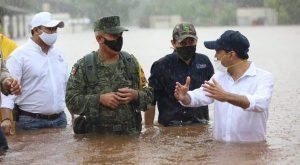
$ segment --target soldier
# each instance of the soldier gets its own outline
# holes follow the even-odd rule
[[[141,130],[141,111],[147,110],[147,106],[153,98],[153,94],[152,89],[143,84],[144,76],[139,76],[142,70],[137,60],[133,55],[129,55],[127,52],[121,51],[123,42],[122,33],[128,30],[120,26],[120,21],[119,16],[102,17],[94,23],[94,30],[96,39],[99,45],[99,49],[90,53],[82,58],[74,65],[67,84],[66,99],[67,106],[71,114],[77,114],[81,117],[74,120],[73,127],[75,133],[87,133],[92,132],[101,133],[124,134],[138,134]]]
[[[4,64],[11,53],[12,52],[17,48],[17,44],[11,39],[9,38],[5,35],[1,33],[0,34],[0,48],[1,58],[4,62]],[[12,120],[11,123],[13,130],[12,132],[14,132],[14,123]],[[2,116],[0,112],[0,118],[2,121]],[[4,96],[1,92],[1,97],[5,97]],[[12,112],[11,114],[10,114],[13,119],[13,117]],[[0,106],[0,111],[2,111],[2,109]]]

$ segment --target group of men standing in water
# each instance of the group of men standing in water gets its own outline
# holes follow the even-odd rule
[[[268,72],[256,67],[253,62],[248,60],[250,43],[246,37],[238,31],[226,30],[217,40],[204,42],[205,47],[216,51],[215,56],[215,65],[212,64],[207,56],[196,52],[198,37],[194,25],[190,23],[180,23],[175,26],[172,35],[171,44],[174,49],[171,53],[159,59],[152,64],[149,84],[144,75],[143,69],[134,55],[122,50],[123,42],[123,32],[129,30],[121,26],[119,16],[103,17],[95,21],[94,26],[95,39],[100,48],[85,55],[75,63],[70,74],[63,54],[53,46],[57,38],[57,28],[64,28],[64,22],[53,19],[51,14],[47,12],[42,12],[35,15],[31,22],[31,37],[26,44],[22,45],[12,52],[6,64],[11,76],[9,77],[5,64],[1,62],[1,87],[2,93],[7,95],[2,98],[1,111],[2,115],[1,126],[6,134],[12,134],[12,120],[11,114],[13,110],[17,130],[27,130],[45,128],[64,128],[67,124],[66,116],[63,110],[67,107],[72,116],[78,116],[73,121],[74,133],[140,134],[142,126],[142,119],[141,112],[145,111],[145,125],[153,125],[156,106],[159,110],[158,123],[164,126],[181,126],[191,124],[209,124],[208,105],[214,102],[214,123],[213,136],[217,141],[250,142],[264,141],[266,137],[266,123],[268,115],[268,109],[272,94],[273,86],[273,76]]]

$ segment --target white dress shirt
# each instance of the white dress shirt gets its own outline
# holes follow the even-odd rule
[[[210,104],[210,103],[214,102],[214,118],[213,135],[216,140],[224,141],[243,142],[247,142],[264,141],[266,137],[266,124],[268,116],[268,109],[272,94],[273,86],[273,77],[271,73],[255,67],[252,61],[250,66],[243,76],[235,81],[232,78],[229,73],[216,73],[213,77],[222,87],[226,91],[232,93],[246,96],[250,102],[250,106],[246,109],[233,105],[227,102],[221,102],[206,96],[206,92],[204,92],[202,87],[188,92],[191,98],[191,102],[190,105],[185,105],[191,107],[196,107]]]
[[[35,113],[46,114],[44,115],[55,114],[64,111],[65,106],[65,95],[66,87],[68,76],[68,67],[66,62],[61,52],[52,46],[49,50],[47,55],[43,52],[40,46],[30,39],[27,43],[18,48],[11,54],[6,63],[8,69],[12,77],[16,78],[20,81],[22,89],[22,94],[19,96],[4,96],[1,107],[4,107],[12,109],[14,107],[14,103],[18,104],[21,109],[28,112]]]

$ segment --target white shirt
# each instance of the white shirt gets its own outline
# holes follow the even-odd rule
[[[22,89],[22,94],[19,96],[4,96],[1,107],[4,107],[12,109],[14,107],[14,103],[18,104],[22,110],[33,113],[50,114],[55,114],[63,111],[66,106],[65,103],[65,96],[66,86],[68,78],[68,67],[66,62],[61,52],[52,46],[49,50],[47,55],[43,52],[40,46],[30,39],[27,43],[18,48],[11,54],[6,63],[7,67],[10,72],[11,76],[16,78],[20,81]]]
[[[246,96],[250,102],[250,106],[246,109],[233,105],[227,102],[221,102],[205,96],[206,92],[204,92],[202,87],[188,92],[191,98],[190,107],[196,107],[210,104],[210,103],[214,102],[214,120],[213,135],[216,140],[224,141],[243,142],[247,142],[264,141],[266,137],[266,124],[268,116],[268,109],[272,94],[273,86],[273,77],[271,73],[255,67],[255,66],[252,62],[251,65],[241,78],[235,81],[232,78],[229,73],[217,73],[212,77],[221,85],[224,90],[228,92]]]

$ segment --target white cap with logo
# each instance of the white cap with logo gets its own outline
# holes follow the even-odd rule
[[[63,28],[64,26],[64,22],[62,21],[57,20],[53,19],[51,13],[47,12],[41,12],[37,14],[32,18],[31,25],[31,30],[36,27],[40,26],[51,27],[56,27],[56,26],[60,28]]]

